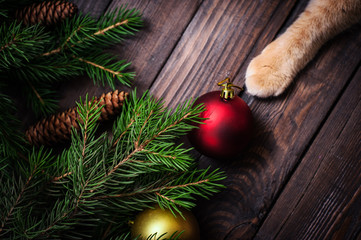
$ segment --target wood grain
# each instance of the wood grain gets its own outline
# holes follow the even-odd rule
[[[93,1],[85,0],[72,0],[72,2],[76,4],[78,7],[78,8],[82,13],[89,14],[94,17],[97,18],[106,11],[106,9],[110,3],[112,1],[110,0]]]
[[[294,22],[299,15],[306,7],[308,3],[308,0],[300,0],[298,1],[292,1],[282,8],[280,9],[284,10],[286,6],[289,11],[277,11],[272,16],[260,35],[260,37],[256,39],[253,47],[242,65],[239,70],[240,75],[239,73],[236,77],[235,81],[243,83],[243,76],[245,73],[249,63],[255,56],[259,55],[268,43],[272,41],[285,31],[286,31],[289,26]],[[244,98],[248,99],[247,95],[243,94]],[[282,6],[282,2],[281,4],[280,8]],[[282,25],[280,28],[280,23]]]
[[[360,68],[318,135],[282,193],[255,238],[257,239],[355,239],[361,228],[361,214],[359,210],[361,203],[361,161],[361,86],[359,81],[361,77],[361,68]]]
[[[361,32],[358,25],[327,44],[317,56],[297,78],[295,83],[282,97],[265,100],[255,99],[251,105],[256,121],[256,132],[248,152],[237,159],[223,163],[203,157],[200,160],[201,166],[213,165],[226,171],[228,178],[225,183],[229,188],[210,201],[201,201],[198,215],[200,220],[205,239],[251,239],[257,231],[265,216],[276,199],[280,190],[288,180],[289,176],[293,171],[310,141],[326,117],[328,112],[343,89],[349,78],[361,59],[359,52],[361,48]]]
[[[291,0],[283,1],[248,1],[244,0],[236,1],[205,0],[200,7],[184,33],[178,44],[154,83],[151,88],[151,92],[155,95],[162,98],[172,107],[190,97],[198,97],[204,93],[218,88],[216,83],[224,79],[227,75],[231,75],[235,79],[235,83],[242,85],[244,72],[237,75],[240,68],[249,54],[252,48],[262,32],[273,32],[266,38],[264,38],[263,45],[270,42],[284,21],[295,2]],[[271,19],[276,20],[270,22]]]

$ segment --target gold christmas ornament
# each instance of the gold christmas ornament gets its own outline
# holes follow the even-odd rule
[[[198,223],[194,215],[190,211],[183,209],[181,211],[184,217],[184,218],[177,213],[175,217],[170,210],[162,209],[157,205],[154,209],[147,209],[137,215],[135,221],[131,223],[131,232],[132,238],[137,238],[140,234],[139,240],[146,240],[149,236],[153,236],[150,240],[156,240],[161,236],[163,237],[160,239],[167,239],[171,237],[176,231],[177,233],[173,236],[176,236],[183,231],[183,232],[178,239],[181,240],[200,240],[200,233]]]
[[[77,111],[77,107],[73,107],[67,111],[53,115],[40,121],[34,125],[29,127],[25,134],[27,139],[30,144],[37,146],[42,145],[49,146],[53,146],[57,144],[65,142],[70,139],[71,133],[71,128],[79,129],[78,123],[79,117]],[[99,107],[103,106],[99,120],[99,121],[103,121],[108,120],[120,112],[122,106],[125,99],[128,94],[123,91],[119,92],[117,90],[113,92],[103,93],[100,97],[93,100],[99,103]]]
[[[78,10],[77,6],[73,3],[67,1],[61,0],[54,0],[50,1],[46,1],[38,3],[34,3],[30,5],[16,11],[15,15],[18,20],[23,22],[26,25],[33,25],[39,23],[47,26],[54,25],[66,19],[72,17],[76,14]]]

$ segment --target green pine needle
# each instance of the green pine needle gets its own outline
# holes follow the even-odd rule
[[[115,57],[108,54],[102,53],[101,55],[92,57],[84,58],[73,57],[84,65],[83,67],[90,78],[92,78],[95,84],[99,84],[100,85],[105,86],[105,84],[109,85],[114,91],[115,88],[115,80],[117,80],[122,84],[127,85],[125,86],[130,86],[130,79],[134,78],[135,74],[131,72],[125,72],[125,69],[131,64],[124,61],[118,61]]]
[[[49,56],[54,54],[65,53],[68,51],[76,56],[80,56],[88,53],[90,48],[94,48],[103,49],[107,47],[123,41],[125,36],[134,35],[143,24],[141,18],[141,14],[134,9],[129,10],[123,7],[117,9],[100,17],[99,21],[96,21],[89,15],[80,14],[64,22],[58,29],[58,33],[60,37],[59,41],[61,44],[57,47],[47,52],[43,53],[44,56]]]
[[[3,17],[3,18],[7,18],[8,16],[8,12],[6,8],[4,8],[4,4],[5,0],[0,0],[0,18]]]
[[[0,92],[0,119],[1,123],[0,128],[0,156],[9,157],[16,157],[20,153],[24,152],[24,147],[26,144],[24,138],[24,134],[20,131],[21,125],[20,121],[16,118],[16,108],[14,107],[14,103],[10,97]]]
[[[13,22],[9,26],[5,23],[0,25],[0,33],[1,37],[0,42],[0,72],[7,70],[13,67],[19,67],[23,66],[44,51],[44,46],[48,45],[50,40],[49,32],[46,32],[44,28],[38,25],[31,26],[27,27],[23,27],[21,23]]]
[[[57,98],[54,96],[57,96],[57,92],[54,90],[52,90],[49,83],[41,83],[43,84],[31,83],[30,81],[26,81],[25,84],[29,87],[24,89],[25,95],[27,98],[28,107],[32,109],[36,109],[36,111],[34,111],[36,117],[45,116],[46,116],[52,113],[57,109],[58,109]]]
[[[62,55],[56,57],[40,58],[32,60],[30,63],[20,68],[14,69],[14,71],[8,74],[9,76],[20,79],[20,81],[29,81],[35,84],[41,85],[45,83],[50,88],[56,82],[63,82],[73,77],[81,75],[85,71],[81,63],[73,58],[69,59]]]
[[[135,74],[126,71],[130,63],[123,60],[118,60],[115,56],[102,52],[105,48],[123,41],[126,37],[134,35],[142,25],[141,14],[134,9],[128,9],[121,7],[104,15],[98,20],[93,19],[90,15],[79,14],[70,19],[66,20],[52,30],[37,25],[31,26],[25,26],[14,20],[4,21],[0,26],[0,33],[2,37],[0,41],[0,77],[11,84],[15,81],[19,82],[19,86],[29,86],[32,91],[26,91],[28,94],[27,99],[36,116],[47,116],[56,109],[56,102],[53,98],[57,95],[53,90],[55,84],[76,76],[87,74],[95,84],[108,85],[114,90],[117,82],[129,86]],[[15,4],[7,0],[0,2],[12,9]]]

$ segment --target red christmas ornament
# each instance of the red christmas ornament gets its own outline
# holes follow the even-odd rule
[[[253,121],[251,111],[247,104],[239,97],[235,96],[233,87],[241,88],[232,84],[229,78],[227,78],[217,84],[223,87],[222,91],[215,91],[204,94],[196,100],[195,105],[202,103],[205,107],[205,110],[199,116],[205,119],[202,124],[198,124],[196,129],[194,129],[187,135],[192,145],[201,153],[210,157],[223,159],[236,156],[246,147],[251,137]]]

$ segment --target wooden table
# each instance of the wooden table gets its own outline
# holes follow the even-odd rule
[[[247,151],[237,159],[216,160],[197,155],[201,167],[210,166],[219,167],[227,173],[228,177],[224,182],[227,189],[208,200],[199,200],[195,213],[200,223],[203,239],[361,239],[361,69],[361,28],[359,23],[327,43],[316,56],[296,78],[294,83],[282,96],[264,100],[252,97],[243,92],[240,96],[250,105],[256,122],[256,132]],[[148,89],[154,96],[163,98],[169,106],[173,107],[191,97],[197,97],[207,92],[218,89],[216,83],[230,73],[237,85],[243,86],[245,72],[249,61],[290,24],[306,6],[307,0],[271,0],[265,1],[245,0],[110,0],[74,0],[81,11],[90,13],[96,17],[123,4],[139,9],[143,14],[146,26],[133,37],[111,50],[117,57],[133,62],[131,69],[137,72],[133,87],[141,93]],[[63,108],[74,105],[74,101],[85,94],[96,95],[105,92],[103,88],[95,87],[85,78],[61,89],[61,104]]]

